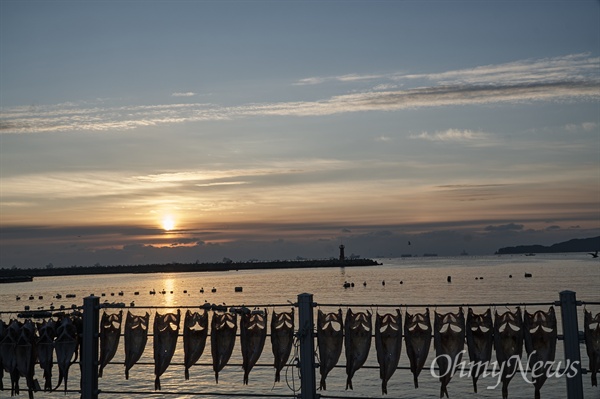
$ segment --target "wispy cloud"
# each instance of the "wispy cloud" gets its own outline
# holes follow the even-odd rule
[[[575,55],[558,59],[521,62],[427,75],[404,75],[405,79],[419,77],[437,81],[432,85],[400,90],[379,86],[383,91],[372,90],[334,96],[326,99],[311,101],[256,103],[229,107],[206,103],[180,104],[167,104],[115,107],[80,107],[71,104],[65,105],[30,107],[16,107],[2,110],[0,121],[0,133],[48,132],[81,130],[86,131],[126,130],[147,126],[193,122],[235,119],[253,116],[320,116],[356,112],[381,111],[392,111],[430,107],[508,104],[544,101],[582,101],[600,99],[600,80],[596,73],[600,62],[598,58],[591,58],[586,55]],[[357,81],[362,78],[354,75],[344,75],[338,80]],[[365,75],[364,79],[375,79],[378,75]]]
[[[394,72],[386,74],[370,74],[360,75],[356,74],[336,76],[303,78],[294,84],[299,85],[313,85],[331,82],[363,82],[388,81],[388,83],[380,83],[377,87],[393,82],[419,80],[434,82],[443,85],[472,84],[499,85],[564,81],[565,80],[588,80],[593,79],[597,80],[600,57],[590,57],[589,52],[558,57],[539,59],[528,59],[494,65],[488,65],[456,70],[423,74],[416,73]]]
[[[437,142],[471,142],[485,140],[491,136],[487,133],[469,130],[449,129],[445,131],[438,131],[433,133],[425,132],[408,136],[413,139],[418,139]]]
[[[176,97],[192,97],[197,95],[197,93],[191,92],[175,92],[171,94],[171,96]]]

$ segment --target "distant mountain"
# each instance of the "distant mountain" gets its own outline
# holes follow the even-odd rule
[[[595,252],[600,250],[600,236],[597,237],[581,239],[574,239],[549,246],[537,245],[523,245],[512,247],[508,247],[500,248],[495,254],[512,254],[535,253],[553,253],[576,252]]]

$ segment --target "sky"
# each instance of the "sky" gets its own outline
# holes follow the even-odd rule
[[[486,255],[504,246],[551,243],[600,235],[600,2],[596,1],[126,1],[0,1],[0,268],[25,267],[146,264],[150,263],[234,261],[337,257],[339,244],[345,244],[347,256],[384,257],[426,253]]]

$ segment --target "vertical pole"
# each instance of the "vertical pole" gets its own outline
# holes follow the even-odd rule
[[[98,399],[98,351],[99,313],[99,297],[91,296],[84,298],[83,313],[83,335],[81,353],[81,399]]]
[[[317,398],[316,391],[315,365],[314,356],[314,336],[313,295],[305,293],[298,295],[299,319],[299,328],[298,332],[300,343],[300,360],[301,390],[300,399],[313,399]]]
[[[566,379],[567,387],[567,399],[576,399],[583,398],[583,392],[579,335],[577,316],[577,308],[576,293],[572,291],[566,290],[560,292],[560,301],[564,342],[563,340],[566,366],[576,369],[576,374],[569,378],[568,375]]]

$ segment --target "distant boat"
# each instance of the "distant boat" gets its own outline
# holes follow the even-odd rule
[[[537,254],[533,253],[529,253],[525,254],[525,256],[534,256]]]
[[[466,253],[466,250],[462,249],[464,250],[459,254],[462,256],[467,256],[469,255],[467,251]]]
[[[424,252],[423,257],[436,257],[439,255],[436,253],[425,253]]]

